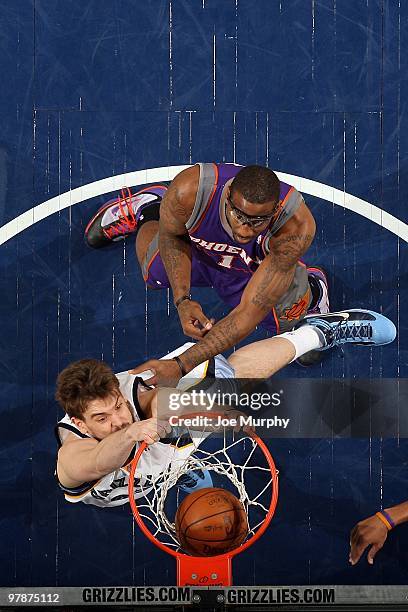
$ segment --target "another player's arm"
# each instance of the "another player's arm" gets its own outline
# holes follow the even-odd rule
[[[306,252],[313,240],[316,228],[314,219],[307,206],[303,203],[297,212],[270,241],[270,253],[261,264],[249,282],[243,293],[240,304],[223,319],[216,324],[198,343],[180,356],[181,360],[187,371],[211,357],[228,349],[249,335],[279,301],[288,290],[292,282],[298,260]]]
[[[190,293],[191,279],[191,250],[190,239],[186,227],[186,223],[191,215],[194,205],[198,186],[199,174],[199,165],[183,170],[171,183],[163,199],[160,209],[159,236],[159,250],[173,293],[175,303],[181,297]]]
[[[384,522],[378,516],[374,515],[361,521],[352,529],[350,537],[350,552],[349,559],[351,564],[355,565],[360,559],[367,547],[370,547],[367,554],[367,560],[369,564],[373,564],[375,556],[383,546],[387,538],[389,530]],[[386,512],[396,526],[408,521],[408,500],[398,505],[386,509]]]
[[[125,462],[136,443],[144,441],[148,444],[152,444],[166,435],[166,431],[170,430],[169,423],[153,418],[136,422],[108,436],[100,441],[90,438],[79,439],[71,433],[59,450],[57,462],[57,473],[61,484],[70,488],[88,481],[96,480],[121,467]]]
[[[198,187],[200,170],[198,166],[193,166],[181,172],[172,182],[163,199],[160,209],[159,238],[159,250],[173,293],[173,298],[176,304],[182,297],[190,294],[191,280],[191,243],[186,224],[192,213],[194,206]],[[201,338],[212,325],[212,320],[208,319],[198,302],[184,299],[177,308],[184,333],[197,339]]]

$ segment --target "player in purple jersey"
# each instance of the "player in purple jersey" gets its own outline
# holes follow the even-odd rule
[[[169,185],[156,185],[135,194],[126,193],[118,200],[108,202],[91,220],[86,229],[87,243],[97,248],[107,245],[132,233],[136,233],[136,253],[147,285],[152,288],[172,287],[174,300],[185,335],[201,340],[176,363],[157,363],[155,383],[162,378],[177,378],[212,356],[226,350],[246,337],[260,324],[274,333],[281,333],[293,328],[308,312],[328,313],[327,282],[323,271],[318,268],[308,268],[300,259],[312,242],[315,234],[315,222],[301,195],[295,188],[280,181],[273,171],[260,165],[243,167],[232,164],[203,163],[184,169]],[[226,317],[215,324],[204,313],[199,303],[191,299],[190,289],[195,286],[211,286],[232,309]]]

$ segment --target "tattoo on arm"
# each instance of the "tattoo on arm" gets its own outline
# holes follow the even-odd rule
[[[193,347],[186,352],[182,354],[181,358],[186,367],[191,369],[200,363],[228,349],[246,337],[264,317],[265,315],[287,290],[293,278],[296,264],[300,256],[310,244],[313,238],[311,234],[287,235],[275,241],[273,252],[264,260],[261,278],[256,282],[255,289],[249,291],[249,303],[256,307],[255,312],[245,312],[245,309],[235,309],[226,317],[220,321]]]
[[[292,234],[280,237],[279,237],[270,242],[272,247],[271,254],[277,269],[285,273],[295,266],[299,258],[307,249],[310,245],[313,239],[313,234]]]
[[[262,278],[257,285],[255,290],[251,297],[251,304],[265,312],[270,311],[273,306],[276,302],[276,294],[279,293],[279,287],[277,281],[285,286],[290,284],[293,271],[283,273],[278,271],[271,257],[269,255],[266,261],[265,259],[265,265],[262,271]]]
[[[310,245],[313,239],[313,234],[291,234],[273,240],[270,256],[265,259],[261,279],[257,284],[256,288],[251,297],[251,303],[258,308],[265,312],[269,311],[287,291],[293,279],[297,263],[300,257],[307,249]]]
[[[190,242],[185,240],[181,235],[175,237],[166,235],[160,237],[159,245],[160,253],[171,286],[175,295],[177,292],[186,293],[190,292],[191,264],[191,249]]]
[[[191,245],[187,230],[185,226],[186,212],[180,201],[178,190],[175,186],[170,186],[161,206],[159,232],[159,246],[160,254],[176,300],[178,294],[188,293],[190,289],[191,271]]]
[[[180,356],[187,369],[191,370],[197,365],[230,348],[244,338],[251,330],[244,329],[239,324],[237,314],[234,309],[231,313],[217,323],[202,339]]]
[[[287,290],[293,278],[297,261],[313,240],[313,234],[294,234],[275,240],[273,251],[264,261],[261,279],[256,284],[256,289],[249,292],[250,298],[247,304],[251,304],[256,307],[256,312],[248,312],[248,308],[240,309],[235,309],[228,315],[220,321],[193,347],[182,354],[181,358],[187,369],[191,369],[200,363],[230,348],[247,336],[264,317],[266,312],[270,311],[272,307]]]

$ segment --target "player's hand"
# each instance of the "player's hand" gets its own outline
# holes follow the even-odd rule
[[[367,556],[367,560],[369,564],[373,564],[375,555],[383,547],[388,535],[388,528],[374,515],[360,522],[352,529],[350,539],[350,550],[349,561],[353,566],[357,563],[368,546],[370,546]]]
[[[158,360],[152,359],[129,371],[130,374],[137,375],[147,370],[151,370],[152,376],[144,381],[146,385],[176,387],[178,382],[182,376],[180,368],[178,364],[175,360],[169,359]]]
[[[226,414],[230,415],[230,413],[234,413],[234,415],[237,421],[237,425],[234,429],[235,432],[240,431],[241,428],[243,432],[250,434],[255,432],[255,426],[247,425],[244,424],[244,420],[248,420],[247,419],[249,415],[248,414],[238,410],[233,409]]]
[[[149,445],[154,443],[163,438],[169,433],[171,432],[171,427],[168,421],[164,420],[160,420],[154,417],[145,420],[136,422],[131,425],[128,430],[129,434],[135,442],[145,442]]]
[[[195,339],[200,339],[211,329],[215,321],[212,317],[210,320],[204,313],[199,303],[192,300],[184,300],[177,308],[179,317],[184,334]]]
[[[255,432],[255,428],[248,425],[243,424],[248,417],[248,415],[241,411],[234,409],[229,409],[225,411],[225,416],[227,419],[231,419],[231,427],[233,428],[234,432],[238,432],[242,429],[243,432],[250,434]],[[236,422],[236,424],[232,423]]]

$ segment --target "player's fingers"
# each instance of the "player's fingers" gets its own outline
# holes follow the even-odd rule
[[[364,537],[362,535],[361,528],[359,524],[357,524],[352,530],[350,534],[350,547],[357,547],[362,545],[365,541]],[[369,543],[367,542],[366,546]]]
[[[195,323],[190,323],[183,325],[183,331],[187,337],[188,336],[192,337],[195,339],[201,339],[205,333],[205,330],[201,329],[199,322],[195,321],[193,322]],[[196,326],[196,322],[197,324],[199,326]]]
[[[161,421],[161,424],[164,429],[166,433],[170,433],[172,429],[172,427],[169,422],[169,421],[165,420],[167,421],[162,420],[164,421]]]
[[[234,432],[237,433],[241,430],[241,425],[240,421],[241,413],[237,411],[230,411],[227,413],[229,420],[230,418],[230,424],[233,429]]]
[[[368,552],[367,557],[367,559],[368,563],[372,565],[374,562],[375,555],[376,555],[378,551],[382,548],[382,544],[375,544],[373,545],[372,545]]]
[[[159,424],[161,423],[156,423],[156,425],[154,427],[155,433],[159,436],[157,437],[162,438],[165,433],[165,429]]]
[[[356,524],[352,530],[351,529],[350,536],[350,544],[354,541],[358,532],[358,527]]]
[[[162,437],[166,437],[167,435],[167,434],[171,433],[172,429],[171,425],[168,422],[166,425],[161,428],[161,432],[164,434],[160,436]]]
[[[213,324],[211,320],[207,318],[205,314],[201,311],[195,315],[197,318],[203,330],[208,331],[211,329]]]
[[[158,375],[155,373],[152,377],[147,379],[144,381],[146,385],[150,386],[154,386],[154,387],[158,385],[159,379]]]
[[[248,434],[254,434],[255,432],[255,428],[253,425],[243,424],[245,423],[241,420],[247,416],[245,415],[241,415],[238,420],[240,430],[241,428],[242,430],[242,431]]]
[[[362,554],[368,543],[362,538],[359,524],[356,524],[351,531],[350,536],[350,546],[349,561],[352,565],[356,564],[359,560]]]
[[[154,426],[147,429],[146,430],[146,434],[151,437],[154,441],[158,441],[160,438],[160,436],[158,432],[157,426]]]
[[[157,432],[160,421],[157,417],[151,417],[144,422],[145,429],[150,433],[151,432]]]
[[[160,437],[161,438],[165,437],[167,433],[169,433],[167,426],[169,424],[163,421],[159,421],[157,425],[157,431]],[[170,429],[171,431],[171,426]]]
[[[358,562],[359,558],[359,556],[358,558],[354,549],[350,549],[349,556],[349,562],[351,565],[355,565]]]
[[[156,360],[150,360],[143,363],[128,371],[128,373],[133,374],[137,374],[150,370],[154,375],[155,371],[154,365],[156,362]]]
[[[146,444],[150,445],[155,443],[156,441],[152,436],[147,433],[145,433],[143,439]]]
[[[349,557],[349,560],[352,565],[355,565],[360,559],[364,551],[367,546],[367,542],[362,542],[360,538],[359,538],[357,542],[351,546]]]
[[[251,434],[255,434],[255,427],[253,426],[246,425],[243,427],[243,431],[246,433]]]
[[[206,316],[201,307],[198,303],[193,304],[189,312],[190,318],[197,320],[199,325],[204,330],[209,331],[212,326],[212,321]],[[194,324],[196,325],[196,321]]]
[[[249,433],[254,432],[254,429],[249,425],[245,425],[243,419],[245,419],[247,415],[244,413],[240,411],[233,411],[229,413],[231,416],[236,422],[233,429],[236,433],[240,431],[242,429],[243,432]]]

